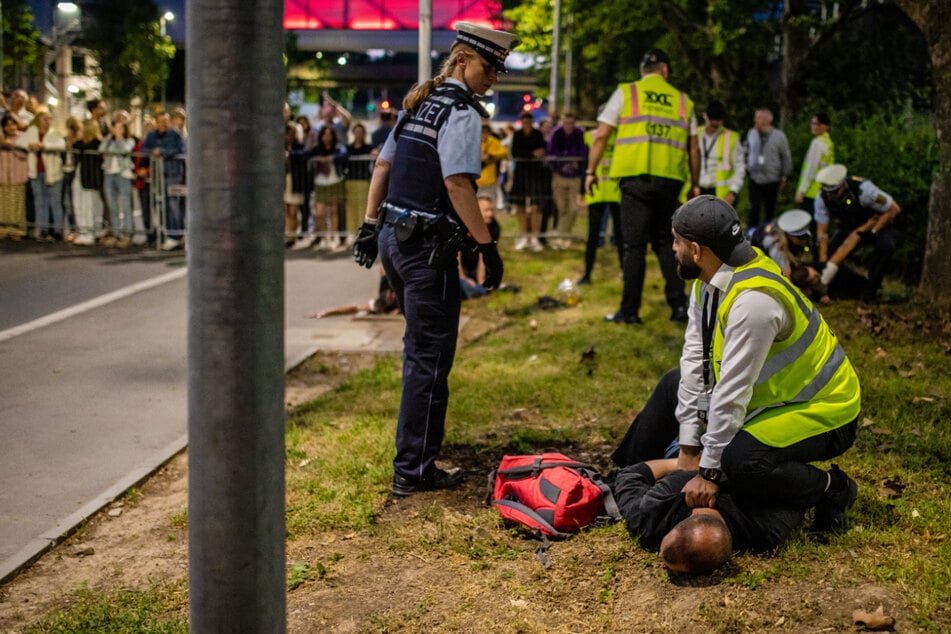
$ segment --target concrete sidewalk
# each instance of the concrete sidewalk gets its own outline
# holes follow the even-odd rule
[[[166,280],[146,291],[123,294],[106,303],[89,302],[89,309],[0,340],[0,355],[7,370],[0,392],[0,583],[57,543],[68,532],[148,476],[187,445],[186,282],[184,275]],[[346,315],[319,319],[307,318],[307,314],[337,306],[368,302],[377,293],[378,273],[357,267],[349,258],[296,257],[285,260],[285,362],[288,370],[318,351],[401,351],[402,318]]]

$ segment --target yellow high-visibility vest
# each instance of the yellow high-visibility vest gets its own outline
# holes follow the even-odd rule
[[[834,146],[828,131],[814,138],[824,142],[827,150],[821,157],[815,173],[826,167],[835,163]],[[819,196],[821,189],[821,184],[814,179],[803,195],[808,198],[815,198]],[[797,191],[798,191],[806,172],[805,158],[801,172],[799,183],[797,183]]]
[[[717,312],[717,326],[714,332],[711,357],[715,380],[719,380],[724,342],[723,334],[729,320],[731,308],[740,292],[752,289],[766,293],[781,303],[794,322],[790,337],[771,345],[765,362],[755,382],[742,429],[768,446],[785,447],[852,422],[859,415],[861,400],[859,380],[842,347],[814,305],[784,277],[776,264],[757,249],[757,257],[749,263],[736,268],[731,284],[721,300]],[[699,299],[703,284],[698,279],[693,290]]]
[[[739,135],[735,132],[729,129],[723,128],[721,134],[718,136],[716,144],[717,152],[717,167],[714,176],[715,195],[722,199],[730,190],[730,181],[734,172],[734,167],[732,164],[732,156],[735,146],[739,139]]]
[[[624,100],[618,123],[616,143],[610,175],[614,178],[619,178],[646,174],[681,181],[689,180],[688,144],[694,108],[692,100],[684,93],[673,87],[661,75],[650,75],[634,83],[620,85]]]
[[[601,159],[595,171],[597,185],[593,189],[593,194],[585,193],[585,203],[589,205],[594,203],[613,202],[619,203],[621,199],[621,194],[618,181],[610,177],[610,172],[616,135],[615,130],[607,140]],[[593,144],[593,131],[586,131],[584,135],[585,143],[590,150]]]

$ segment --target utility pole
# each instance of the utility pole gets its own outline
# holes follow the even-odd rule
[[[194,125],[188,143],[188,308],[189,575],[190,631],[199,634],[227,632],[281,633],[286,631],[284,436],[284,354],[283,135],[284,67],[283,0],[188,0],[187,10],[187,102]],[[236,89],[255,98],[234,99]]]
[[[432,59],[431,55],[432,45],[432,0],[419,0],[419,10],[418,43],[419,50],[418,57],[418,83],[422,84],[432,78]]]
[[[570,11],[567,17],[568,24],[566,40],[565,66],[564,99],[563,113],[571,111],[572,92],[573,88],[572,84],[573,62],[573,15]]]
[[[559,73],[560,51],[561,13],[561,0],[554,0],[553,32],[552,45],[550,79],[549,102],[549,112],[550,116],[554,116],[558,108],[558,98],[559,86],[558,77]]]

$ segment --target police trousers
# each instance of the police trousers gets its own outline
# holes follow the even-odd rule
[[[395,474],[411,479],[425,479],[431,476],[443,441],[449,392],[448,377],[453,364],[456,347],[461,302],[458,268],[433,269],[427,263],[438,238],[430,236],[409,244],[398,242],[392,224],[384,224],[378,238],[381,261],[405,318],[402,385],[402,392],[396,432]]]

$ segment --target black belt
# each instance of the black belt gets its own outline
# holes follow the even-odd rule
[[[382,205],[384,214],[383,221],[388,224],[396,224],[397,220],[405,214],[409,214],[428,223],[434,223],[441,215],[412,209],[400,207],[387,202]]]
[[[382,205],[383,221],[387,224],[394,226],[398,238],[401,242],[434,236],[440,240],[447,240],[460,230],[460,222],[446,214],[436,214],[428,212],[400,207],[387,202]]]

